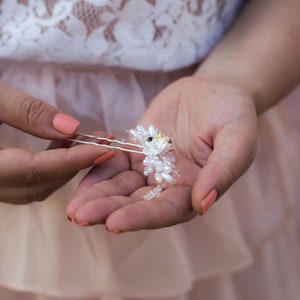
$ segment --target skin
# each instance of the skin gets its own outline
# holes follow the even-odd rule
[[[149,201],[143,200],[144,193],[154,187],[145,187],[145,181],[142,162],[143,156],[139,155],[120,153],[111,161],[93,169],[81,183],[75,196],[68,206],[68,214],[76,223],[87,225],[86,221],[92,224],[106,224],[108,231],[115,232],[164,227],[187,221],[196,216],[196,212],[200,203],[199,199],[203,198],[213,189],[217,189],[220,194],[237,179],[246,169],[254,157],[256,136],[256,114],[252,99],[242,90],[226,84],[209,81],[203,82],[195,77],[188,77],[173,83],[156,97],[144,116],[141,122],[146,127],[150,122],[175,141],[176,167],[180,174],[180,179],[176,183],[162,192],[160,197]],[[192,122],[193,126],[181,126]],[[162,110],[169,113],[161,114]],[[150,179],[147,184],[153,184]]]
[[[143,195],[150,189],[151,181],[147,181],[142,174],[142,164],[143,156],[139,155],[120,153],[112,160],[100,166],[95,167],[82,181],[68,207],[68,215],[76,223],[83,226],[98,224],[105,224],[107,230],[113,233],[165,227],[188,221],[203,212],[203,202],[206,196],[215,190],[219,198],[248,168],[255,157],[257,122],[257,116],[280,100],[300,79],[300,53],[299,49],[300,33],[300,20],[298,16],[300,5],[299,0],[253,0],[248,2],[236,23],[196,72],[193,76],[181,79],[171,84],[157,96],[141,119],[139,124],[146,126],[152,124],[166,135],[170,136],[175,143],[176,166],[181,176],[177,182],[162,192],[159,198],[149,201],[143,200]]]
[[[67,135],[56,130],[53,126],[53,120],[55,116],[59,111],[42,101],[15,89],[4,83],[0,82],[0,123],[5,123],[15,127],[27,133],[46,139],[57,140],[52,142],[47,150],[36,153],[34,153],[18,148],[0,148],[0,201],[15,204],[23,204],[46,199],[50,194],[63,185],[81,170],[93,166],[96,159],[99,164],[101,161],[100,156],[105,160],[111,158],[107,149],[100,147],[81,145],[70,148],[70,142],[62,141],[73,134]],[[98,135],[107,135],[102,132]]]

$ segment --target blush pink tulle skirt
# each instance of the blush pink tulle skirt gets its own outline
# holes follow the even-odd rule
[[[66,217],[66,206],[83,172],[43,202],[19,206],[0,204],[0,299],[11,300],[47,300],[70,299],[138,300],[142,299],[169,300],[198,300],[202,299],[217,300],[295,300],[300,299],[299,250],[298,246],[300,227],[295,220],[300,220],[300,116],[300,88],[278,105],[259,117],[258,147],[256,159],[250,169],[213,207],[204,217],[198,217],[187,223],[168,228],[115,235],[108,234],[102,226],[81,228],[69,222]],[[192,73],[191,69],[167,73],[146,73],[105,68],[96,70],[72,69],[56,66],[27,65],[14,63],[0,66],[0,79],[43,100],[80,120],[82,131],[104,130],[119,135],[127,129],[134,127],[155,94],[173,80]],[[38,151],[46,148],[49,142],[35,138],[2,124],[0,128],[1,147],[15,146]]]

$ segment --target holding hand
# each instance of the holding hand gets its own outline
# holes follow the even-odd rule
[[[0,122],[13,126],[23,131],[42,138],[60,140],[51,143],[49,150],[38,153],[34,153],[18,148],[0,149],[0,202],[19,204],[43,200],[58,188],[64,184],[76,174],[80,170],[92,166],[97,158],[96,164],[111,158],[114,154],[102,147],[86,146],[83,145],[70,148],[66,148],[54,149],[58,147],[69,147],[71,143],[63,140],[72,135],[78,127],[79,122],[71,117],[64,114],[42,101],[17,90],[4,83],[0,83]]]
[[[254,157],[256,140],[256,113],[252,98],[241,88],[230,83],[217,80],[210,80],[194,77],[187,77],[173,83],[158,95],[140,121],[141,126],[147,127],[151,123],[163,133],[172,138],[175,150],[176,164],[180,177],[175,184],[167,187],[157,199],[145,201],[143,197],[152,187],[147,186],[154,184],[153,179],[143,177],[143,155],[135,154],[118,153],[114,159],[100,166],[95,167],[80,184],[75,196],[68,207],[68,215],[79,225],[105,224],[109,232],[119,232],[170,226],[190,220],[198,213],[202,214],[206,212],[210,205],[230,187],[249,167]]]

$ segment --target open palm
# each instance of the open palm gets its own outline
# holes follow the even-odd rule
[[[151,124],[173,140],[176,163],[176,169],[181,173],[176,183],[168,186],[157,199],[145,201],[143,197],[155,184],[152,177],[145,178],[143,174],[143,155],[137,154],[118,153],[114,159],[92,169],[88,175],[82,181],[68,207],[68,215],[79,225],[105,224],[108,231],[115,233],[119,232],[166,227],[190,220],[198,214],[204,213],[200,202],[212,191],[216,191],[220,197],[249,167],[254,157],[256,140],[256,114],[251,97],[242,89],[226,82],[204,80],[194,77],[186,77],[171,84],[156,97],[141,119],[140,124],[146,127]]]

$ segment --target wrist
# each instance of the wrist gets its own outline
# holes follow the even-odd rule
[[[252,99],[257,115],[262,113],[281,99],[277,96],[269,92],[270,88],[264,81],[259,80],[259,76],[252,76],[252,75],[247,67],[238,65],[237,63],[231,64],[230,62],[227,66],[225,61],[223,65],[218,63],[219,66],[212,66],[211,62],[208,64],[204,64],[199,67],[193,75],[203,80],[207,80],[225,83],[229,85],[234,86],[238,89],[240,89]]]
[[[255,89],[254,86],[237,78],[233,76],[224,75],[220,72],[215,72],[215,74],[212,72],[203,72],[199,68],[193,75],[203,82],[208,82],[212,83],[216,86],[227,86],[230,90],[234,90],[241,95],[243,95],[242,99],[247,99],[251,104],[257,115],[261,113],[264,109],[260,107],[260,95],[259,88]]]

